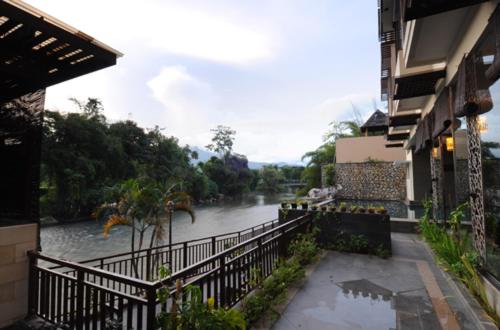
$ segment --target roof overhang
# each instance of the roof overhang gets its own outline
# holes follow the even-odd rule
[[[441,79],[446,77],[446,69],[424,73],[412,75],[396,77],[394,83],[394,99],[397,100],[416,97],[434,94],[435,92],[437,82]]]
[[[389,117],[389,126],[392,127],[397,127],[414,125],[416,124],[418,119],[420,119],[421,115],[421,111],[407,111],[405,112],[400,112],[393,116]]]
[[[396,141],[398,142],[389,143],[385,144],[385,147],[388,148],[402,148],[404,145],[405,144],[401,141]]]
[[[87,35],[19,0],[5,0],[0,2],[0,102],[5,102],[33,91],[45,88],[76,77],[90,73],[116,64],[116,58],[122,56],[121,53]]]
[[[403,1],[406,5],[403,10],[404,12],[403,16],[405,21],[407,21],[426,17],[453,10],[482,3],[489,0],[420,0],[418,1]]]
[[[406,140],[408,139],[410,135],[410,131],[408,130],[391,130],[387,133],[386,138],[386,140],[389,141],[401,141]]]

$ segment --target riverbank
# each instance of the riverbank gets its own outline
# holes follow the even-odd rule
[[[190,218],[185,214],[179,213],[175,215],[173,223],[173,242],[177,242],[242,230],[249,227],[260,224],[278,217],[279,202],[287,196],[283,195],[266,196],[262,195],[249,195],[237,201],[226,201],[211,205],[195,206],[196,221],[193,225]],[[41,227],[42,250],[47,254],[55,257],[64,258],[77,261],[95,257],[99,257],[122,252],[130,251],[130,228],[126,226],[117,226],[111,229],[109,238],[104,238],[102,233],[103,223],[94,220],[54,225]]]

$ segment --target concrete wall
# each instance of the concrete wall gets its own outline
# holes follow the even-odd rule
[[[338,198],[353,199],[382,200],[405,200],[406,196],[406,177],[407,167],[406,163],[400,164],[395,164],[392,162],[368,162],[364,163],[346,163],[336,164],[336,182],[342,186],[342,190],[338,194]]]
[[[485,289],[486,297],[489,303],[495,310],[498,316],[500,317],[500,291],[495,285],[491,283],[489,279],[482,277],[482,280],[485,286]]]
[[[370,159],[384,161],[402,161],[406,159],[405,151],[401,148],[386,148],[385,145],[387,142],[383,136],[369,136],[365,137],[344,138],[336,140],[336,163],[359,163],[364,162]]]
[[[37,229],[37,224],[26,224],[16,226],[0,227],[0,328],[4,327],[26,316],[28,308],[28,273],[29,269],[28,264],[27,251],[36,249]]]

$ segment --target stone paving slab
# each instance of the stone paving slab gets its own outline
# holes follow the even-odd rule
[[[393,255],[389,260],[367,255],[341,253],[329,251],[290,303],[273,328],[277,330],[292,329],[309,329],[313,330],[326,329],[344,330],[351,329],[481,329],[487,328],[472,311],[455,285],[450,285],[450,281],[438,267],[429,252],[415,234],[392,234]]]

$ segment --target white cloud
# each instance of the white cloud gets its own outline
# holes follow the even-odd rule
[[[273,55],[270,38],[265,34],[244,26],[233,23],[226,19],[201,12],[175,8],[168,8],[167,10],[154,14],[149,19],[159,24],[154,27],[153,33],[147,33],[149,44],[168,52],[196,57],[214,61],[236,64],[246,64],[258,60],[269,58]]]
[[[27,1],[104,42],[112,42],[111,46],[118,48],[126,55],[145,51],[145,48],[171,54],[183,55],[223,63],[242,65],[273,57],[277,40],[271,37],[271,33],[254,23],[242,21],[240,16],[231,11],[216,11],[209,6],[204,8],[198,4],[160,0],[154,1],[139,1],[133,0],[113,1],[89,0],[84,2],[45,0]],[[141,43],[141,47],[137,48],[137,42]]]
[[[183,143],[194,145],[205,145],[209,140],[209,130],[213,124],[219,117],[216,108],[216,97],[210,85],[191,75],[187,71],[185,67],[181,66],[171,66],[162,68],[157,76],[148,81],[147,84],[151,91],[154,99],[163,105],[164,109],[164,122],[166,123],[168,134],[172,134],[180,138]]]

